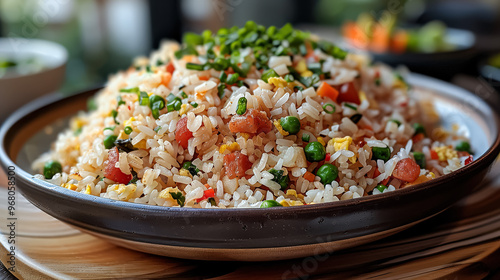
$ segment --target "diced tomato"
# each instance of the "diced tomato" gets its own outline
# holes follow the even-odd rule
[[[231,153],[224,156],[224,165],[226,174],[229,179],[238,178],[244,177],[246,171],[252,167],[252,163],[249,160],[247,156],[237,151]]]
[[[175,67],[172,62],[169,62],[166,67],[166,71],[170,73],[171,74],[173,74],[174,70],[175,72]]]
[[[339,94],[337,98],[337,103],[346,102],[354,103],[359,105],[361,103],[358,92],[353,82],[349,82],[339,86],[338,89]]]
[[[331,155],[330,153],[327,153],[325,157],[325,162],[326,162],[330,161]]]
[[[187,128],[187,117],[183,117],[177,122],[175,136],[176,141],[185,149],[188,147],[188,140],[193,137],[193,135],[191,131]]]
[[[425,138],[425,135],[423,133],[419,133],[415,135],[412,138],[413,143],[415,143],[419,142]]]
[[[161,74],[161,84],[165,86],[165,87],[169,87],[168,86],[171,80],[172,76],[172,74],[168,72],[166,72]]]
[[[312,173],[308,171],[306,171],[305,175],[304,173],[304,178],[310,182],[314,182],[315,178],[315,175]]]
[[[470,156],[465,160],[464,164],[465,162],[465,165],[467,165],[471,163],[472,163],[473,159],[473,156],[472,155],[468,155]]]
[[[198,202],[199,204],[199,202],[204,200],[215,196],[215,192],[213,188],[209,188],[209,189],[204,191],[204,195],[200,198],[199,198],[195,201]]]
[[[372,178],[373,178],[373,179],[377,177],[382,173],[377,169],[379,168],[376,168]],[[387,186],[388,181],[389,183],[390,177],[389,177],[385,179],[381,182],[379,183]]]
[[[337,98],[339,94],[339,93],[336,89],[325,82],[322,82],[318,88],[317,90],[317,94],[322,97],[327,97],[331,99],[332,101],[337,102]]]
[[[108,158],[109,159],[104,162],[105,167],[104,172],[104,176],[109,179],[121,184],[128,184],[132,178],[132,175],[128,175],[123,173],[120,169],[120,168],[115,167],[115,165],[119,160],[119,152],[116,146],[114,148],[109,150],[108,154]]]
[[[439,157],[436,151],[431,149],[430,151],[431,157],[431,159],[435,160],[439,159]]]
[[[240,116],[236,115],[232,117],[231,121],[229,123],[229,128],[231,132],[235,133],[239,132],[250,133],[258,133],[262,132],[267,133],[272,130],[273,125],[265,113],[255,109],[248,109],[246,113]]]
[[[408,182],[413,182],[418,179],[418,178],[420,174],[420,166],[413,159],[409,158],[405,158],[405,159],[400,160],[397,164],[393,172],[392,176],[403,181]]]

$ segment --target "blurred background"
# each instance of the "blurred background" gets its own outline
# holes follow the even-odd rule
[[[362,24],[368,19],[371,24],[383,21],[386,14],[391,14],[396,26],[417,27],[436,20],[446,27],[470,31],[474,35],[472,52],[450,59],[460,62],[460,67],[451,66],[437,73],[415,66],[414,70],[459,83],[468,79],[477,80],[481,75],[480,64],[491,56],[500,51],[500,1],[496,0],[427,0],[311,0],[307,1],[291,0],[173,0],[166,1],[149,0],[0,0],[0,37],[39,38],[57,42],[66,47],[70,55],[66,70],[66,78],[62,88],[63,92],[70,93],[103,83],[111,73],[127,68],[136,56],[149,54],[151,50],[158,48],[160,41],[165,38],[180,40],[184,31],[199,31],[237,25],[242,26],[248,19],[264,25],[281,25],[290,22],[296,26],[335,40],[353,35],[345,32],[347,22]],[[397,61],[405,63],[403,54],[392,53],[390,48],[381,51],[395,57]],[[378,56],[374,51],[376,59],[392,63],[390,57]],[[426,34],[426,38],[430,36],[441,37],[438,33],[433,35]]]

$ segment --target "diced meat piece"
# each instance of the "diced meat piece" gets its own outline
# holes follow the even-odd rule
[[[403,181],[408,182],[413,182],[418,179],[418,178],[420,174],[420,167],[413,159],[409,158],[405,158],[405,159],[400,160],[397,164],[393,172],[392,176]]]
[[[109,179],[121,184],[128,184],[132,178],[132,175],[128,175],[123,173],[120,169],[120,168],[115,167],[116,164],[119,160],[119,152],[116,146],[115,148],[110,149],[108,155],[108,160],[105,161],[104,164],[105,165],[104,176]]]
[[[176,141],[185,149],[188,147],[188,140],[193,137],[193,133],[187,128],[187,117],[183,117],[177,122],[175,136]]]
[[[231,153],[224,156],[224,162],[225,172],[229,179],[240,178],[245,176],[245,172],[252,167],[252,163],[249,160],[247,156],[237,151]]]
[[[262,132],[267,133],[272,130],[273,126],[271,122],[265,113],[255,109],[249,109],[244,114],[240,116],[236,115],[232,117],[231,121],[229,123],[229,128],[231,132],[235,133],[239,132],[248,133],[252,133],[254,134]]]

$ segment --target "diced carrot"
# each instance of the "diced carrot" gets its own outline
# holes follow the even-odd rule
[[[128,184],[131,179],[132,179],[132,175],[128,175],[123,173],[120,168],[116,167],[116,164],[119,160],[119,152],[116,146],[109,150],[108,155],[108,160],[105,161],[104,164],[105,165],[104,174],[105,177],[114,181],[121,184]]]
[[[439,159],[439,157],[436,151],[434,150],[430,150],[431,158],[431,159],[435,160]]]
[[[173,75],[169,72],[164,72],[166,73],[162,73],[161,78],[161,84],[162,84],[166,87],[168,87],[169,83],[170,83],[172,76]]]
[[[409,38],[408,34],[404,30],[400,30],[395,33],[392,38],[391,45],[391,51],[392,51],[396,53],[401,53],[405,52],[407,47]]]
[[[413,159],[409,158],[406,158],[401,160],[397,163],[395,168],[392,174],[393,177],[401,180],[407,182],[413,182],[418,179],[418,178],[420,174],[420,166]]]
[[[468,155],[470,156],[465,160],[464,164],[467,165],[471,163],[472,163],[473,160],[473,156],[472,155]]]
[[[198,80],[208,81],[210,77],[202,76],[198,77],[200,79]]]
[[[304,178],[310,182],[314,182],[315,178],[315,175],[312,173],[308,171],[306,171],[305,175],[304,173]]]
[[[419,142],[425,138],[425,135],[423,133],[419,133],[415,135],[412,138],[413,143],[415,143]]]
[[[378,24],[375,24],[373,28],[373,32],[371,44],[370,46],[373,51],[381,53],[387,51],[389,47],[389,42],[390,34],[388,29],[381,24],[377,23]]]
[[[332,101],[337,102],[337,100],[339,93],[336,89],[325,82],[322,82],[317,90],[317,94],[322,97],[327,97],[331,99]]]
[[[224,162],[225,172],[229,179],[240,178],[245,177],[245,172],[252,167],[252,163],[249,160],[247,155],[243,154],[237,151],[231,153],[224,156]]]
[[[209,189],[204,191],[204,195],[200,198],[196,199],[196,202],[200,203],[199,202],[201,201],[215,196],[215,190],[213,188],[209,188]],[[208,185],[207,183],[205,186]]]
[[[248,109],[246,113],[240,116],[238,115],[234,115],[229,123],[229,128],[231,132],[235,133],[239,132],[250,133],[258,133],[262,132],[267,133],[273,129],[272,123],[269,119],[265,113],[255,109]]]

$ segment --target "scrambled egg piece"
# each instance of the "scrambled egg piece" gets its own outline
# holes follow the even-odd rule
[[[361,90],[360,92],[359,90],[359,98],[361,102],[365,100],[367,100],[366,94],[365,92]]]
[[[117,138],[118,139],[128,139],[128,135],[126,134],[125,133],[123,130],[121,130]]]
[[[308,71],[307,67],[306,62],[305,60],[301,60],[301,62],[300,60],[295,68],[298,71],[296,72],[302,73]]]
[[[306,71],[302,73],[301,74],[302,77],[309,77],[313,75],[313,72],[309,70]]]
[[[336,152],[340,150],[348,150],[349,146],[352,144],[353,140],[350,136],[346,136],[343,138],[334,138],[328,141],[327,152],[332,152],[332,147],[333,145],[333,150]],[[353,156],[348,159],[352,162],[350,163],[355,163],[357,161],[357,157]]]
[[[142,149],[146,149],[146,142],[144,139],[134,145],[132,145],[136,148]]]
[[[85,121],[78,117],[76,117],[71,120],[70,127],[72,131],[75,131],[83,127],[86,123]]]
[[[231,152],[233,152],[241,149],[238,143],[236,142],[234,142],[230,144],[225,144],[221,145],[220,150],[219,148],[219,153],[221,154],[225,152],[227,150]]]
[[[288,132],[283,129],[279,121],[278,120],[274,120],[273,123],[274,125],[280,133],[280,134],[284,136],[288,136],[289,134]]]
[[[326,144],[323,138],[324,137],[317,137],[317,141],[323,146],[326,146]]]
[[[289,195],[297,197],[297,193],[296,190],[292,189],[288,189],[290,190],[287,190],[286,195]]]
[[[65,183],[61,185],[61,186],[70,190],[76,191],[77,190],[77,186],[75,184]]]
[[[123,123],[124,127],[128,126],[132,128],[133,130],[134,128],[134,126],[132,122],[136,120],[134,117],[131,117],[131,118],[127,120]]]
[[[91,194],[91,187],[92,186],[88,185],[87,184],[85,194]]]
[[[182,103],[181,108],[179,111],[179,115],[187,114],[186,113],[190,110],[189,109],[187,104],[183,104]]]
[[[179,170],[179,175],[182,176],[192,177],[189,171],[183,168]]]
[[[272,77],[268,79],[268,83],[274,85],[276,87],[285,87],[289,84],[283,78],[279,77]]]
[[[114,191],[118,194],[118,198],[123,201],[127,201],[128,200],[133,196],[137,188],[135,184],[126,185],[124,184],[117,184],[119,185],[114,185],[110,187],[108,187],[108,192],[110,191]]]
[[[246,140],[248,140],[250,136],[250,134],[248,133],[241,132],[240,135],[242,137]]]
[[[439,147],[433,148],[438,155],[440,161],[445,161],[449,159],[457,158],[458,157],[458,153],[450,147],[448,146],[443,146]]]
[[[301,201],[295,201],[293,200],[285,199],[281,201],[280,204],[285,207],[293,206],[297,206],[304,205]]]

